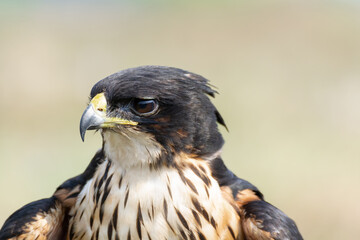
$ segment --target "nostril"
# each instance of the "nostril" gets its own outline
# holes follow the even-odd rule
[[[102,108],[97,108],[98,111],[103,112],[105,110]]]

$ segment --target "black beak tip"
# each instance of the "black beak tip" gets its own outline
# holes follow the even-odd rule
[[[104,119],[96,114],[92,106],[93,105],[89,105],[84,112],[81,118],[80,123],[80,135],[83,142],[84,142],[85,138],[85,134],[87,130],[95,130],[99,128],[104,121]]]
[[[79,131],[80,129],[80,135],[83,142],[84,142],[85,138],[85,134],[91,122],[91,115],[92,117],[91,111],[90,104],[86,109],[82,115],[80,122]]]
[[[86,131],[82,131],[80,128],[80,133],[82,141],[83,143],[85,139],[85,135]]]

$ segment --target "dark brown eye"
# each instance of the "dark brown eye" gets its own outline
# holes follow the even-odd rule
[[[148,116],[153,114],[157,111],[158,107],[158,103],[156,100],[152,99],[134,99],[132,104],[132,108],[135,113],[142,116]]]

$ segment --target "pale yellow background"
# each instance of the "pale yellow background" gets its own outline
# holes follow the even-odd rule
[[[223,131],[225,139],[224,160],[237,175],[250,181],[261,189],[269,201],[283,210],[296,221],[305,239],[358,239],[360,206],[360,5],[355,1],[123,1],[102,1],[100,5],[92,1],[4,1],[0,3],[0,190],[0,226],[13,211],[31,201],[50,196],[59,184],[82,171],[101,144],[100,136],[88,132],[85,143],[81,142],[78,128],[81,115],[86,106],[90,89],[95,82],[112,73],[125,68],[148,64],[165,65],[183,68],[205,76],[216,86],[221,94],[214,101],[227,122],[230,132]]]

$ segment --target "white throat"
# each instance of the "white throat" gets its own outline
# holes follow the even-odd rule
[[[156,162],[159,157],[161,153],[162,147],[150,134],[139,132],[129,128],[125,128],[120,131],[103,131],[102,135],[104,140],[104,151],[107,158],[114,162],[119,164],[123,169],[139,166],[149,165]]]

